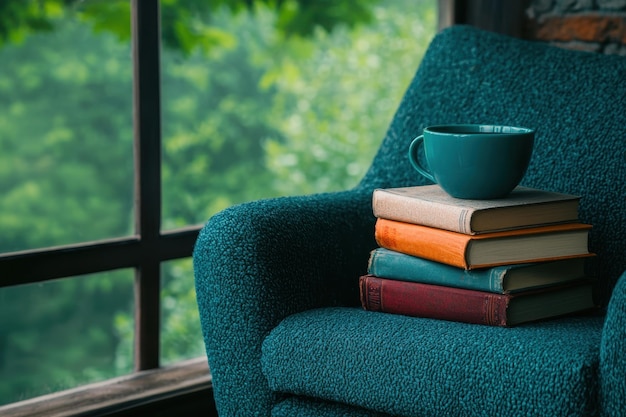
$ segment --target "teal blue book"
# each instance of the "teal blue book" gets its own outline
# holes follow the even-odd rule
[[[383,278],[424,283],[503,294],[512,293],[567,283],[587,278],[585,265],[588,258],[577,258],[554,261],[500,266],[482,269],[467,270],[382,248],[377,248],[371,252],[368,265],[368,274]]]

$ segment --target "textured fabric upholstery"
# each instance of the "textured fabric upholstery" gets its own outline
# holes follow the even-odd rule
[[[221,416],[288,415],[296,410],[311,416],[370,415],[483,415],[626,415],[626,331],[626,276],[616,285],[626,266],[626,58],[565,50],[460,26],[447,29],[435,37],[403,99],[369,171],[357,187],[343,192],[263,200],[234,206],[212,217],[199,235],[194,254],[197,297],[218,410]],[[371,193],[374,188],[423,184],[421,177],[411,168],[406,156],[409,143],[426,126],[441,123],[477,123],[517,125],[537,128],[535,151],[522,185],[582,195],[580,219],[593,225],[589,248],[597,254],[598,301],[608,306],[607,315],[561,319],[504,329],[364,312],[358,309],[358,277],[365,272],[369,251],[374,248]],[[378,385],[368,378],[380,371]]]
[[[626,415],[626,297],[626,273],[624,273],[618,283],[611,299],[608,310],[602,339],[600,355],[600,366],[601,396],[604,415],[616,417]]]
[[[550,416],[593,415],[598,409],[597,393],[598,363],[603,317],[578,317],[547,321],[514,329],[457,323],[364,311],[359,308],[337,307],[310,310],[285,318],[264,341],[262,361],[264,371],[272,390],[350,404],[399,416],[518,416]]]
[[[382,413],[351,406],[339,403],[328,402],[326,401],[300,397],[289,397],[284,400],[279,402],[272,410],[272,417],[292,417],[296,416],[317,417],[391,417],[386,413]]]

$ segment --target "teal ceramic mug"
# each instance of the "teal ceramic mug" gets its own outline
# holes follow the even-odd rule
[[[409,148],[409,159],[414,168],[423,176],[439,185],[452,197],[464,199],[494,199],[506,197],[519,183],[526,172],[531,156],[534,143],[534,130],[530,128],[492,125],[466,124],[452,124],[426,127],[421,135],[414,139]],[[427,167],[419,159],[419,148],[423,146]]]

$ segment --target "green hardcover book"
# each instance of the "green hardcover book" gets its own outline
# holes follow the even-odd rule
[[[518,292],[571,282],[583,279],[587,277],[585,264],[588,258],[578,258],[536,263],[508,265],[482,269],[467,270],[382,248],[377,248],[371,252],[368,267],[368,273],[375,276],[404,281],[409,281],[504,294]]]

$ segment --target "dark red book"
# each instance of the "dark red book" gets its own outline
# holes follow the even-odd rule
[[[367,310],[418,317],[432,318],[453,321],[496,326],[510,326],[587,310],[594,307],[592,282],[586,280],[572,284],[512,294],[501,294],[414,282],[408,282],[378,277],[371,275],[360,276],[360,297],[363,308]]]

